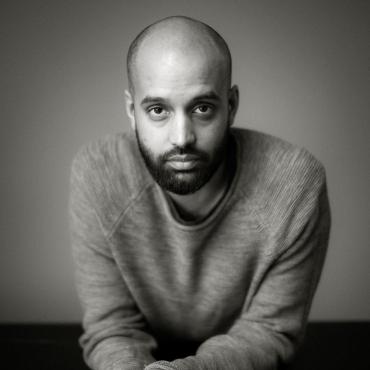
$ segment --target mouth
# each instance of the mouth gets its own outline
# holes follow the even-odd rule
[[[170,166],[174,169],[180,171],[188,171],[192,170],[197,166],[200,161],[199,157],[195,155],[185,154],[187,155],[174,155],[170,157],[167,161]]]

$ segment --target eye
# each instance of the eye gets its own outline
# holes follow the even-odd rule
[[[210,111],[211,107],[207,105],[203,104],[204,105],[200,105],[193,111],[200,113],[208,113]]]
[[[209,118],[213,115],[214,111],[214,107],[209,104],[201,104],[197,106],[196,106],[192,113],[196,114],[198,117],[203,118]]]
[[[151,119],[154,120],[161,120],[166,118],[168,114],[168,110],[167,112],[162,106],[153,106],[148,109],[148,113]]]

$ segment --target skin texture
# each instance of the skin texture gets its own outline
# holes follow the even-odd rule
[[[225,165],[227,153],[228,129],[232,125],[238,104],[238,86],[230,87],[230,62],[219,40],[201,23],[184,17],[172,17],[155,24],[147,33],[137,48],[131,67],[131,76],[132,88],[126,91],[126,107],[132,126],[135,131],[141,151],[148,167],[153,166],[165,171],[166,176],[172,175],[173,180],[186,187],[169,189],[158,181],[161,186],[165,188],[182,216],[189,219],[204,218],[215,206],[222,197],[231,177]],[[199,184],[199,173],[207,172],[208,172]],[[193,154],[193,158],[184,157],[184,153]],[[198,180],[197,187],[192,185]]]

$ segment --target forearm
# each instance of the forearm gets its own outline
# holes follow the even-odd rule
[[[84,350],[84,357],[87,364],[94,370],[143,370],[145,366],[154,362],[155,360],[151,355],[151,349],[153,346],[149,338],[143,338],[139,339],[127,338],[121,337],[114,337],[106,338],[98,344],[90,351]]]
[[[293,344],[285,336],[260,327],[252,323],[243,325],[244,336],[236,332],[215,336],[204,342],[199,348],[194,356],[190,356],[170,362],[162,361],[155,362],[145,368],[145,370],[173,369],[180,370],[223,370],[227,369],[240,370],[262,370],[275,369],[279,361],[280,357],[290,358],[293,352]],[[241,329],[239,324],[239,331]]]
[[[146,365],[155,361],[151,354],[158,347],[155,340],[150,334],[145,319],[132,298],[129,291],[120,276],[116,266],[109,258],[98,255],[88,248],[80,247],[83,261],[98,259],[98,263],[87,264],[76,270],[76,282],[83,309],[83,322],[84,332],[80,339],[80,343],[83,348],[84,358],[87,364],[94,370],[142,370]]]

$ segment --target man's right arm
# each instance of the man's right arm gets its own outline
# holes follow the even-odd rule
[[[138,308],[114,260],[105,234],[97,213],[94,193],[89,185],[89,175],[88,162],[81,152],[74,161],[72,166],[69,210],[72,248],[76,271],[76,284],[83,311],[83,323],[84,333],[79,340],[83,348],[85,361],[93,370],[142,370],[146,365],[155,361],[151,354],[156,347],[156,343],[152,336],[147,333],[145,320]]]

